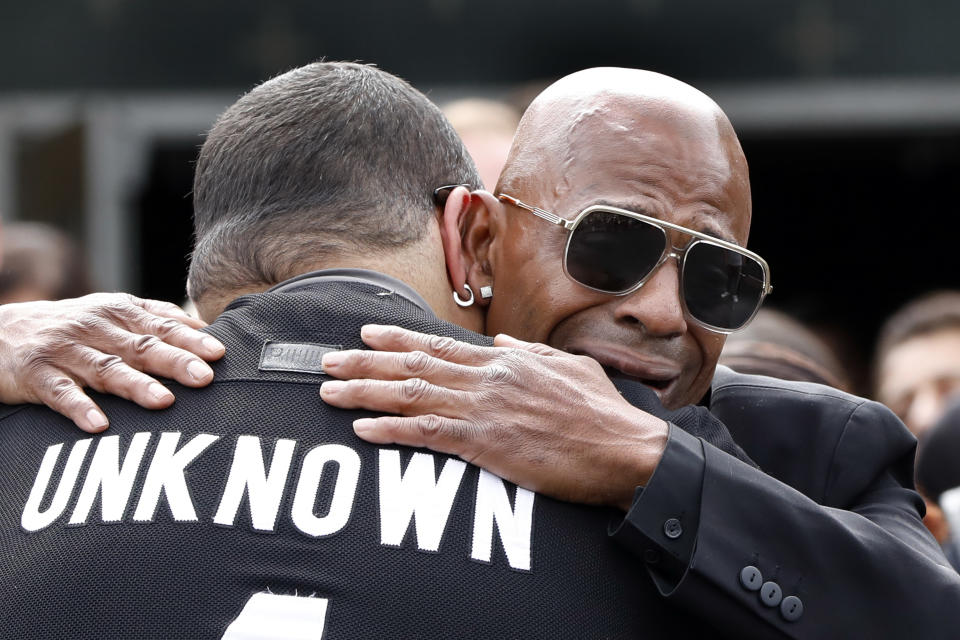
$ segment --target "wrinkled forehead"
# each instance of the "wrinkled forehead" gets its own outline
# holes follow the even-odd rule
[[[565,169],[579,168],[614,155],[622,165],[634,165],[638,169],[650,164],[658,165],[684,183],[693,183],[707,175],[714,180],[730,180],[738,170],[739,146],[724,135],[714,114],[688,111],[650,101],[632,101],[624,103],[620,101],[600,105],[580,112],[564,136],[567,161]]]
[[[701,209],[701,216],[713,215],[739,242],[745,242],[749,231],[751,208],[747,166],[736,137],[722,113],[706,105],[678,105],[669,101],[629,99],[618,96],[602,97],[573,109],[565,123],[556,122],[556,112],[551,132],[541,131],[541,141],[554,137],[554,150],[538,178],[541,184],[537,197],[551,206],[570,209],[601,200],[628,208],[635,201],[651,200],[661,207]]]

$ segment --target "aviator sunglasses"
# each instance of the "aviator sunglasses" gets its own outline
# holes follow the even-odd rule
[[[729,333],[744,327],[757,313],[766,295],[772,291],[769,266],[759,255],[730,242],[645,215],[606,205],[590,205],[569,220],[501,193],[499,199],[569,231],[564,254],[563,269],[568,277],[587,289],[618,296],[627,295],[639,289],[662,264],[671,258],[677,259],[680,267],[681,299],[688,316],[707,329],[722,333]],[[693,238],[682,248],[673,247],[668,240],[667,230],[679,232]],[[441,206],[456,184],[435,190],[435,200]]]

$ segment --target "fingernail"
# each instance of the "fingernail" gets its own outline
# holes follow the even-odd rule
[[[321,395],[333,395],[343,390],[346,382],[334,380],[335,381],[328,381],[321,384],[320,391]]]
[[[362,418],[354,421],[353,424],[354,431],[359,435],[373,430],[376,424],[376,420],[371,418]]]
[[[341,364],[345,359],[341,352],[327,352],[322,359],[322,365],[325,370],[328,370],[336,367]]]
[[[361,337],[373,337],[379,335],[383,332],[384,326],[375,324],[364,325],[361,329]]]
[[[202,362],[197,360],[192,360],[187,366],[187,371],[194,380],[198,382],[206,382],[213,374],[213,373],[209,366]]]
[[[92,431],[99,431],[104,429],[108,425],[108,421],[105,415],[94,409],[92,409],[87,412],[86,417],[89,427]]]
[[[148,390],[151,395],[158,401],[165,401],[170,399],[173,395],[169,390],[159,383],[154,382],[149,385]]]
[[[202,340],[202,344],[207,350],[212,352],[219,353],[225,352],[225,348],[223,344],[218,340],[210,336],[205,336]]]

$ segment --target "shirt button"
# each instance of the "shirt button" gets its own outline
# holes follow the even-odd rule
[[[781,615],[788,621],[795,621],[800,618],[803,612],[803,602],[796,596],[789,596],[784,598],[780,606]]]
[[[760,597],[763,604],[770,607],[774,607],[780,604],[782,599],[782,592],[780,587],[776,582],[768,581],[762,585],[760,592]]]
[[[679,538],[683,532],[682,527],[678,519],[674,518],[670,518],[664,522],[663,528],[665,536],[672,540]]]
[[[660,561],[661,557],[660,552],[654,549],[646,549],[644,552],[644,561],[648,564],[656,564]]]
[[[762,575],[758,568],[751,566],[746,566],[741,570],[740,577],[740,582],[744,588],[750,591],[756,591],[760,589],[763,582]]]

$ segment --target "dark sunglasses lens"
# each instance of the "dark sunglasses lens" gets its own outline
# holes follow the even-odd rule
[[[567,272],[573,279],[589,287],[612,293],[622,292],[633,287],[647,275],[660,259],[665,246],[665,234],[660,228],[631,217],[607,211],[595,211],[586,215],[572,232],[569,240],[566,257]]]
[[[733,330],[740,328],[750,319],[762,301],[764,288],[764,271],[760,262],[741,253],[705,242],[698,242],[688,249],[683,269],[683,290],[685,303],[690,314],[699,321],[722,329]]]

